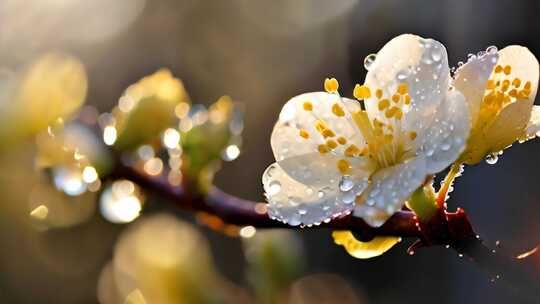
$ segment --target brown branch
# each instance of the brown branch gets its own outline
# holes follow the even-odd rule
[[[538,257],[537,253],[521,259],[506,256],[497,251],[486,247],[474,231],[468,217],[462,209],[452,213],[439,208],[439,213],[431,219],[429,223],[419,223],[412,211],[402,211],[395,213],[382,227],[374,228],[366,224],[362,219],[349,215],[337,218],[328,223],[324,223],[310,228],[323,228],[354,231],[356,236],[360,236],[363,241],[368,241],[377,236],[417,237],[418,241],[409,249],[435,245],[446,245],[457,251],[460,256],[466,256],[489,274],[492,281],[501,280],[508,282],[510,286],[519,291],[519,296],[536,301],[540,298],[540,273],[534,268],[533,260]],[[226,223],[242,226],[249,225],[260,228],[296,228],[271,219],[267,215],[256,208],[259,203],[242,199],[228,194],[214,187],[205,195],[198,194],[187,191],[183,188],[171,186],[166,179],[159,177],[152,177],[139,172],[131,167],[120,164],[108,178],[123,178],[131,180],[146,190],[162,197],[179,207],[188,210],[208,213],[218,217]]]

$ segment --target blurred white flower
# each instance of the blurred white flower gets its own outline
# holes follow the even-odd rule
[[[450,74],[445,47],[437,41],[412,35],[401,35],[389,41],[367,65],[368,71],[365,84],[355,86],[354,95],[358,100],[364,100],[363,105],[357,101],[341,97],[337,92],[339,85],[335,79],[327,79],[325,83],[326,92],[307,93],[294,97],[284,105],[271,137],[271,145],[277,162],[269,166],[263,175],[265,193],[269,203],[268,212],[271,217],[292,225],[310,225],[328,221],[335,217],[352,211],[372,226],[380,226],[393,214],[400,209],[411,194],[424,183],[427,176],[440,172],[456,160],[463,150],[470,127],[470,120],[464,96],[457,90],[450,88]]]
[[[508,147],[518,140],[525,140],[535,137],[540,130],[540,106],[533,106],[536,95],[539,77],[539,63],[533,54],[525,47],[513,45],[499,51],[494,47],[489,47],[486,52],[477,56],[470,56],[468,62],[459,68],[455,74],[453,85],[465,95],[471,115],[472,127],[466,150],[461,157],[462,161],[469,164],[477,163],[487,156],[488,163],[495,163],[499,152]]]

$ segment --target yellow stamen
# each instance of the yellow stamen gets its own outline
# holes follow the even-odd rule
[[[380,100],[378,105],[378,109],[381,111],[389,107],[390,103],[388,99],[384,99]]]
[[[353,94],[356,99],[366,99],[371,97],[371,92],[368,86],[356,84],[353,91]]]
[[[348,161],[344,159],[339,159],[337,163],[337,167],[342,174],[346,174],[349,173],[350,169],[350,165]]]
[[[352,157],[353,157],[359,153],[360,151],[358,147],[353,144],[351,144],[344,152],[345,156]]]
[[[501,65],[497,65],[494,70],[496,74],[497,73],[501,73],[503,71],[503,67]]]
[[[512,85],[517,88],[521,85],[521,80],[518,78],[514,78],[513,82],[512,80]]]
[[[505,75],[509,75],[511,72],[511,67],[510,65],[506,65],[503,70],[503,71]]]
[[[407,93],[408,93],[408,87],[406,83],[400,83],[398,86],[397,91],[399,94],[403,95]]]
[[[397,107],[393,107],[391,108],[385,112],[385,114],[386,118],[391,118],[396,114],[399,109]]]
[[[342,145],[345,145],[347,143],[347,139],[344,137],[342,136],[337,138],[337,142]]]
[[[382,89],[377,89],[376,91],[376,95],[377,99],[381,99],[383,94],[383,93]]]
[[[401,97],[400,95],[396,94],[395,93],[392,97],[392,100],[394,103],[398,103],[400,101]]]
[[[333,78],[326,78],[324,82],[324,88],[327,92],[331,93],[335,93],[338,91],[339,87],[339,83],[338,83],[337,79]]]
[[[299,131],[299,135],[304,138],[307,139],[309,138],[309,134],[305,129],[304,131],[303,129]]]
[[[303,109],[307,111],[311,111],[313,110],[313,106],[311,102],[307,101],[309,102],[304,102],[303,107]]]
[[[417,133],[413,131],[409,133],[409,137],[411,140],[415,140],[417,136]]]
[[[332,106],[332,111],[334,114],[335,115],[339,117],[343,117],[345,114],[344,110],[336,103]]]
[[[408,105],[411,103],[411,99],[410,95],[405,95],[405,104]]]
[[[324,154],[329,152],[329,148],[326,145],[322,144],[318,146],[318,149],[319,153]]]
[[[328,140],[326,143],[327,146],[331,149],[335,149],[337,147],[337,143],[336,142],[332,140]]]
[[[335,136],[335,134],[332,130],[328,129],[324,129],[326,130],[323,130],[321,134],[322,134],[324,138],[333,137]]]
[[[486,84],[487,89],[491,90],[495,88],[496,87],[495,83],[491,78],[489,81],[488,79],[487,86]]]

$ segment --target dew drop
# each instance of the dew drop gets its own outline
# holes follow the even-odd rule
[[[281,183],[278,181],[273,181],[269,183],[269,186],[267,190],[267,194],[271,196],[275,195],[281,191]]]
[[[325,192],[323,190],[319,190],[318,192],[318,196],[319,198],[323,198],[325,196]]]
[[[353,188],[354,184],[351,177],[349,176],[342,176],[339,183],[339,187],[341,191],[345,192],[350,190]]]
[[[377,55],[375,54],[371,54],[367,56],[366,56],[364,60],[364,66],[366,70],[369,70],[373,63],[376,59]]]
[[[442,56],[442,52],[440,48],[436,47],[435,46],[432,50],[431,55],[433,61],[435,62],[439,62],[441,60]]]
[[[498,160],[498,155],[495,153],[491,153],[487,155],[486,156],[485,160],[488,164],[492,165],[496,164]]]
[[[410,68],[406,68],[404,69],[399,71],[396,76],[398,80],[400,80],[402,81],[408,78],[411,74],[411,70]]]
[[[489,46],[486,50],[486,53],[490,54],[494,54],[498,52],[498,50],[496,46],[492,45],[493,46]]]

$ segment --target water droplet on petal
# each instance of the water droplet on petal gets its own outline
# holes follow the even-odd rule
[[[431,52],[431,56],[433,61],[435,62],[439,62],[442,58],[442,52],[440,48],[438,47],[434,47]]]
[[[411,70],[410,68],[406,68],[404,69],[399,71],[396,76],[398,80],[400,80],[402,81],[408,78],[411,74]]]
[[[273,181],[269,183],[269,186],[267,190],[267,194],[271,196],[275,195],[281,191],[281,183],[278,181]]]
[[[489,46],[486,50],[486,53],[490,54],[494,54],[498,52],[498,51],[497,47],[492,45],[493,46]]]
[[[371,54],[367,56],[366,56],[364,60],[364,66],[366,70],[369,70],[375,60],[377,56],[376,54]]]
[[[488,164],[492,165],[496,164],[498,160],[498,155],[495,153],[491,153],[487,155],[486,156],[485,160]]]
[[[354,184],[351,177],[349,176],[342,176],[339,183],[339,187],[341,191],[345,192],[350,190],[353,188]]]

